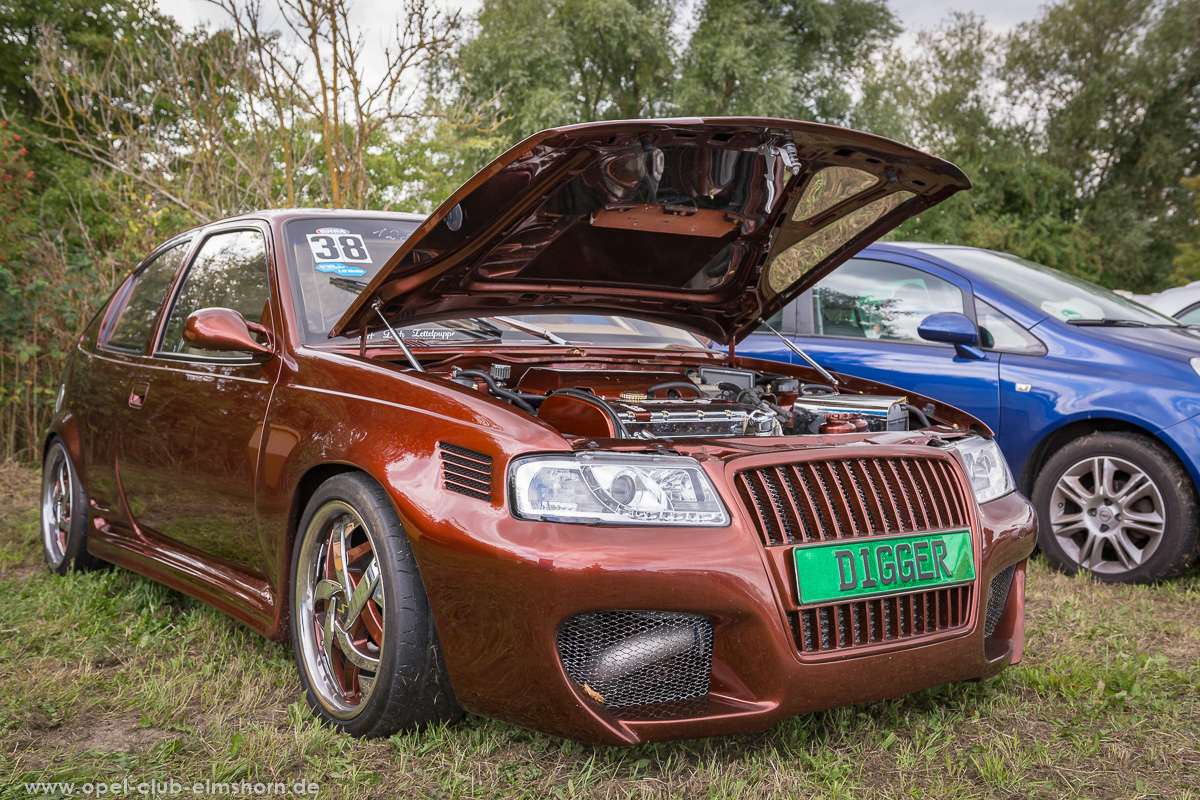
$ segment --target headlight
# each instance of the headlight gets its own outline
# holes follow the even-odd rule
[[[696,460],[689,457],[611,453],[582,453],[572,456],[535,456],[514,460],[509,472],[513,512],[518,518],[589,524],[706,526],[723,526],[729,524],[729,516],[709,479]]]
[[[977,500],[982,503],[1001,497],[1014,489],[1014,482],[1006,461],[994,440],[975,436],[969,436],[954,442],[953,447],[962,457]]]
[[[1200,376],[1200,357],[1195,357],[1190,360],[1190,364],[1195,372]]]

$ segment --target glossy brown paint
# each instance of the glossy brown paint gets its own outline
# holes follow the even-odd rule
[[[761,729],[788,715],[899,694],[947,682],[990,675],[1020,658],[1023,630],[1023,569],[1019,570],[1001,625],[987,642],[977,618],[959,634],[905,648],[867,648],[832,663],[798,656],[784,615],[796,600],[787,594],[787,560],[763,545],[730,480],[735,469],[842,454],[893,456],[930,452],[926,432],[829,435],[663,443],[668,450],[698,458],[733,516],[725,528],[606,528],[518,520],[510,512],[505,477],[509,461],[521,455],[586,449],[646,450],[645,441],[577,438],[449,378],[450,367],[477,368],[504,362],[534,382],[592,373],[592,383],[643,389],[692,365],[726,363],[724,354],[538,345],[475,353],[452,347],[420,349],[430,375],[406,370],[400,353],[372,349],[371,356],[301,346],[291,304],[273,302],[274,356],[260,364],[216,364],[154,356],[109,353],[96,346],[97,321],[73,350],[64,401],[51,429],[64,437],[93,499],[90,551],[211,603],[268,637],[287,638],[291,543],[308,494],[325,477],[339,470],[361,470],[386,489],[409,536],[428,592],[454,690],[466,709],[571,738],[618,744]],[[715,621],[712,692],[670,720],[622,718],[589,699],[563,672],[554,640],[561,621],[578,612],[630,608],[710,614]],[[1034,517],[1026,501],[1013,493],[971,512],[977,564],[975,616],[985,609],[990,578],[1006,566],[1023,562],[1033,548]],[[180,490],[224,522],[217,546],[172,531],[169,521],[148,525],[143,481],[189,475]],[[439,441],[491,455],[494,460],[491,502],[446,491],[440,481]],[[932,404],[940,426],[929,433],[947,438],[983,425],[955,408],[908,394],[916,405]],[[817,382],[819,376],[804,368],[737,358],[736,365]],[[128,407],[128,383],[144,379],[150,387],[142,409]],[[272,297],[291,297],[285,268],[273,261]],[[280,242],[283,222],[302,212],[256,215]],[[866,381],[845,379],[847,389],[902,394]],[[212,453],[181,464],[168,460],[204,449]],[[941,453],[961,476],[957,457]],[[333,221],[337,214],[302,213]]]
[[[183,332],[184,339],[194,347],[216,351],[248,352],[269,356],[274,355],[270,348],[258,343],[251,335],[252,326],[262,333],[267,333],[269,329],[260,324],[248,323],[238,312],[223,308],[208,308],[193,312],[186,320]]]
[[[943,160],[880,136],[818,124],[759,117],[722,117],[591,122],[542,131],[517,144],[478,173],[435,210],[399,248],[333,328],[335,334],[357,336],[361,331],[383,329],[372,305],[381,301],[383,312],[396,327],[432,319],[544,311],[553,308],[642,317],[685,328],[723,343],[741,340],[784,305],[875,238],[971,185],[960,169]],[[817,232],[827,232],[868,205],[893,195],[899,203],[845,240],[823,248],[819,258],[786,286],[775,286],[766,270],[780,252]],[[814,177],[827,168],[848,168],[873,177],[873,184],[798,219],[792,214]],[[669,163],[670,191],[652,204],[636,202],[642,181],[613,175],[625,161],[651,151]],[[664,277],[719,262],[729,253],[728,279],[697,287]],[[784,168],[785,150],[797,159],[793,169]]]

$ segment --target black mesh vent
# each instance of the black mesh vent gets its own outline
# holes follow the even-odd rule
[[[995,631],[1006,607],[1016,569],[1016,563],[999,572],[991,581],[985,628],[985,637],[991,637]]]
[[[492,457],[466,448],[444,442],[439,442],[440,455],[442,462],[442,475],[445,488],[475,498],[491,502],[492,496]]]
[[[568,676],[582,686],[589,697],[612,709],[659,704],[671,704],[703,697],[708,694],[711,669],[713,629],[709,617],[694,614],[650,611],[610,611],[581,614],[570,618],[559,631],[557,641],[560,657]],[[655,716],[652,710],[644,716]]]

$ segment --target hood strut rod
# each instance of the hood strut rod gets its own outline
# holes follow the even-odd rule
[[[418,372],[424,373],[425,369],[415,357],[409,348],[395,330],[382,312],[382,299],[376,298],[371,306],[376,312],[384,324],[391,335],[394,341],[401,349],[414,369]],[[364,325],[363,335],[365,343],[366,330]]]
[[[841,383],[828,371],[809,356],[797,345],[789,339],[785,337],[768,324],[765,320],[760,320],[765,328],[777,337],[782,343],[794,353],[802,358],[807,364],[813,368],[825,378],[827,382],[836,387]]]

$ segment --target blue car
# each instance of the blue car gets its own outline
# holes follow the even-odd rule
[[[1200,332],[1088,282],[1008,254],[957,246],[890,243],[867,247],[767,322],[826,369],[876,380],[942,399],[971,413],[992,428],[1021,490],[1032,499],[1040,519],[1039,546],[1050,563],[1070,574],[1084,568],[1102,581],[1153,582],[1180,574],[1198,556],[1197,486],[1200,481]],[[737,353],[801,364],[801,358],[764,327],[737,346]]]

